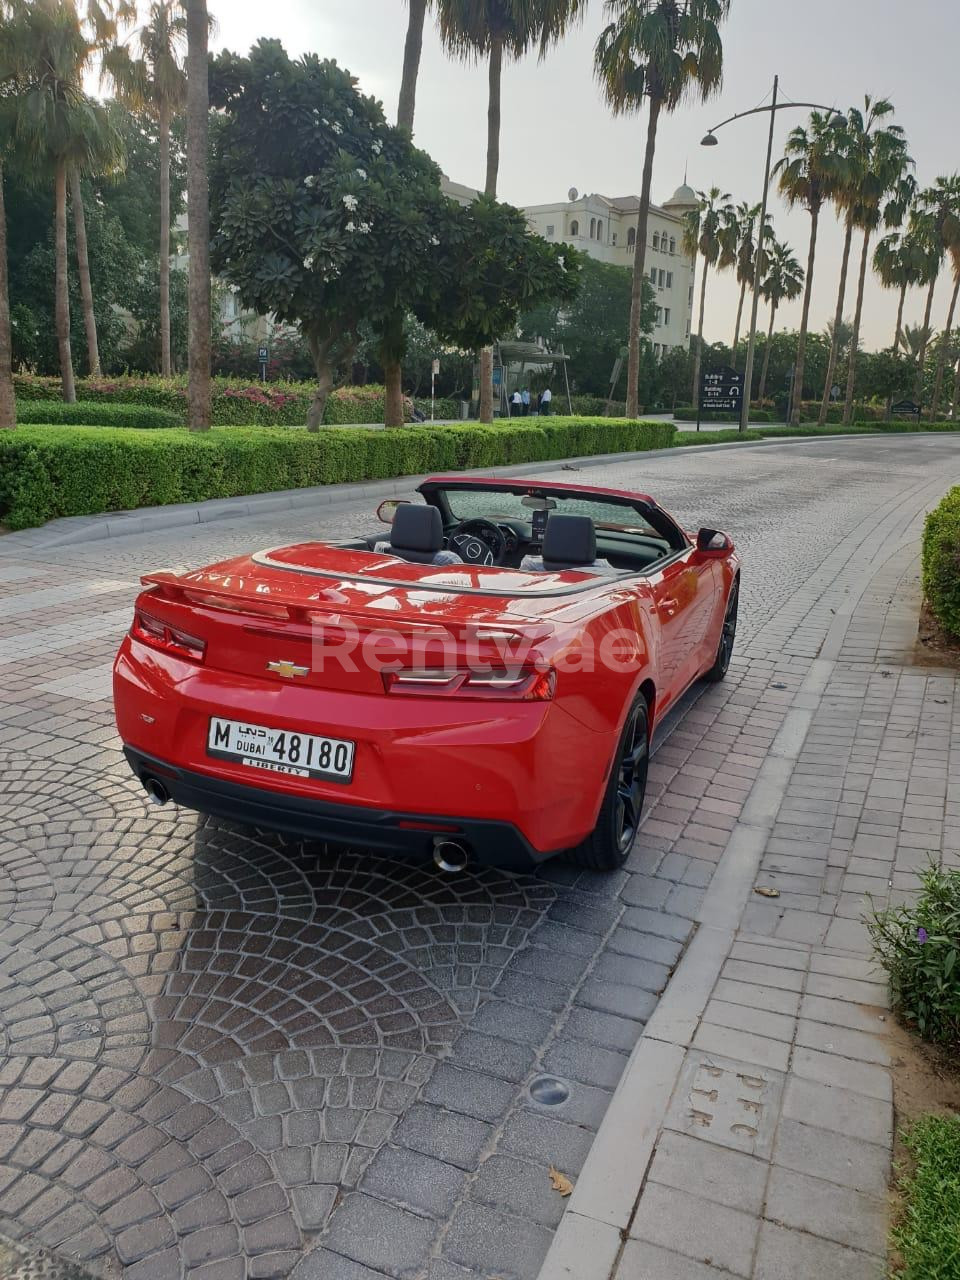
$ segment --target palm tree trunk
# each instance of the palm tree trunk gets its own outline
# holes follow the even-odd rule
[[[80,175],[77,166],[71,164],[69,174],[71,203],[73,210],[78,271],[87,348],[89,376],[96,377],[100,375],[100,359],[89,264],[88,246]]]
[[[922,404],[926,352],[929,340],[931,317],[938,271],[930,281],[927,297],[923,324],[921,332],[921,343],[917,363],[917,377],[915,387],[915,397],[918,404]]]
[[[742,282],[736,318],[736,322],[733,343],[731,349],[731,367],[736,369],[737,361],[737,350],[742,322],[742,316],[747,286],[747,282],[745,278]]]
[[[206,0],[187,0],[187,157],[189,274],[188,287],[189,313],[189,374],[188,397],[189,425],[192,430],[208,430],[211,422],[211,290],[209,212],[208,139],[209,90],[208,85],[208,42],[209,22]]]
[[[957,271],[945,328],[942,335],[938,357],[935,381],[930,413],[931,421],[935,421],[939,410],[944,376],[951,339],[954,318],[960,290],[960,271]]]
[[[658,122],[662,103],[659,98],[651,96],[638,215],[637,238],[632,289],[628,357],[628,368],[626,398],[626,417],[634,418],[638,417],[639,401],[640,345],[645,265],[653,163],[655,153]]]
[[[905,282],[901,287],[900,291],[896,325],[895,340],[893,346],[893,351],[895,355],[899,350],[902,338],[902,325],[904,308],[907,289],[907,285]]]
[[[501,93],[503,42],[502,37],[494,37],[491,42],[489,62],[488,132],[487,137],[487,163],[485,187],[485,196],[496,200],[500,155],[501,103]]]
[[[777,308],[776,303],[771,303],[770,317],[761,375],[759,387],[758,398],[761,405],[764,397],[769,366],[770,354]]]
[[[172,377],[170,301],[170,143],[171,114],[169,105],[165,100],[161,103],[159,123],[160,159],[160,227],[159,272],[161,358],[161,373],[164,378]]]
[[[67,403],[74,403],[76,399],[71,347],[69,294],[68,288],[67,235],[67,174],[65,162],[61,160],[56,163],[55,178],[55,324],[57,337],[63,400]]]
[[[2,163],[0,166],[0,430],[16,427],[16,405],[12,374],[12,344],[8,278],[7,237]]]
[[[397,116],[397,127],[412,135],[413,130],[417,84],[421,56],[427,0],[409,0],[410,8],[404,54],[403,69]]]
[[[952,400],[950,414],[951,419],[955,421],[957,420],[958,407],[960,407],[960,359],[958,361],[954,376]]]
[[[866,228],[864,235],[858,283],[858,292],[851,341],[846,393],[843,416],[843,425],[851,423],[855,386],[859,336],[862,317],[863,304],[871,231]]]
[[[823,396],[817,425],[825,425],[837,360],[840,332],[842,325],[849,260],[852,242],[853,227],[852,216],[847,216],[836,312]]]
[[[695,408],[699,405],[702,352],[702,345],[707,277],[710,263],[703,257],[703,274],[701,282],[697,341],[696,351],[694,357],[694,365],[692,389],[692,402]]]
[[[815,205],[811,210],[811,229],[801,322],[791,399],[792,403],[788,419],[791,424],[799,425],[801,421],[804,378],[806,337],[808,329],[819,218],[819,205]]]

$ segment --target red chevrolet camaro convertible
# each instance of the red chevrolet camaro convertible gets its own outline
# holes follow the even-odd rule
[[[629,856],[642,814],[651,734],[656,723],[696,679],[722,679],[730,662],[737,621],[740,564],[729,536],[711,528],[689,536],[650,496],[583,485],[452,476],[431,478],[420,486],[421,501],[383,503],[378,514],[390,527],[369,538],[272,547],[191,572],[148,574],[114,667],[116,718],[128,761],[151,797],[251,825],[344,844],[432,856],[442,869],[460,869],[469,861],[521,869],[562,853],[593,869],[617,869]]]

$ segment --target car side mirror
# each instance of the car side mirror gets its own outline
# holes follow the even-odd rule
[[[409,504],[407,500],[391,499],[387,499],[379,505],[376,513],[380,521],[388,525],[392,525],[397,510],[400,506]]]
[[[734,545],[732,540],[726,533],[710,528],[700,528],[697,537],[697,549],[701,554],[716,558],[722,558],[731,554],[734,550]]]

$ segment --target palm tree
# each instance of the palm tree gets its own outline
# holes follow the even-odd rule
[[[16,426],[16,403],[12,375],[12,335],[9,296],[7,234],[4,193],[4,171],[5,147],[0,146],[0,429],[8,429]],[[18,92],[15,63],[9,58],[5,43],[0,43],[0,139],[10,135],[10,110],[14,95]],[[0,0],[0,21],[8,21],[11,15],[10,7],[5,0]]]
[[[793,425],[800,425],[804,385],[805,356],[820,213],[828,195],[837,158],[837,132],[830,119],[820,112],[812,112],[807,128],[800,126],[791,131],[786,143],[784,156],[773,170],[779,175],[779,189],[790,207],[805,207],[810,214],[811,226],[803,303],[789,420]]]
[[[902,339],[905,353],[912,362],[919,365],[930,343],[936,339],[936,333],[930,330],[928,326],[922,325],[913,326],[905,325],[903,331]]]
[[[159,263],[161,360],[161,376],[170,377],[172,373],[170,322],[170,144],[172,120],[182,111],[186,101],[187,86],[183,63],[186,35],[186,14],[182,0],[154,0],[148,11],[148,22],[136,32],[139,57],[133,59],[125,47],[117,46],[104,57],[104,69],[114,80],[120,97],[132,107],[147,110],[158,122],[160,151],[160,230]]]
[[[595,52],[595,68],[606,97],[615,114],[641,111],[646,99],[650,99],[636,239],[628,352],[627,415],[634,418],[638,411],[642,309],[650,199],[658,123],[661,112],[673,112],[690,92],[705,100],[718,90],[722,82],[723,54],[719,27],[730,8],[730,0],[606,0],[605,11],[610,21],[598,39]]]
[[[953,322],[960,293],[960,244],[950,246],[949,252],[954,280],[954,285],[949,306],[946,325],[941,336],[939,347],[933,392],[930,410],[931,420],[936,420],[939,410],[945,372],[948,359],[948,353],[952,355]]]
[[[101,370],[97,326],[90,270],[82,185],[82,176],[86,174],[102,176],[118,171],[123,165],[123,153],[122,142],[108,114],[98,106],[87,112],[88,124],[83,131],[77,133],[68,170],[71,206],[74,218],[75,242],[83,319],[87,344],[88,372],[91,376],[98,376]]]
[[[693,364],[692,403],[696,406],[699,402],[700,380],[706,289],[709,268],[716,265],[721,253],[724,230],[734,212],[730,194],[721,192],[720,188],[712,187],[708,192],[698,191],[698,207],[685,214],[682,235],[683,252],[696,263],[697,255],[702,261],[698,332]]]
[[[729,245],[729,257],[722,265],[735,265],[737,281],[741,284],[733,343],[731,349],[731,364],[735,369],[737,360],[737,349],[741,329],[743,310],[747,288],[752,288],[755,276],[757,247],[760,239],[766,244],[772,237],[772,218],[768,213],[762,236],[758,236],[757,227],[761,212],[761,206],[743,202],[736,207],[735,214],[728,227]],[[764,261],[760,270],[766,267],[766,251],[764,251]]]
[[[960,175],[955,174],[949,177],[938,177],[933,186],[919,193],[910,226],[928,255],[931,265],[928,291],[923,324],[921,332],[930,336],[930,326],[935,287],[945,252],[960,245]],[[917,355],[917,370],[916,397],[919,403],[922,396],[926,346],[926,341]]]
[[[404,52],[403,69],[397,117],[397,127],[405,130],[412,136],[413,130],[417,84],[422,48],[424,23],[429,0],[409,0],[410,10]]]
[[[187,22],[187,171],[189,275],[188,279],[189,353],[188,410],[190,428],[195,431],[208,430],[211,424],[211,299],[208,143],[209,92],[208,77],[208,43],[210,20],[205,0],[186,0]]]
[[[788,245],[772,238],[766,251],[766,273],[761,282],[760,290],[762,296],[770,305],[770,317],[758,394],[758,398],[761,402],[765,394],[772,340],[777,311],[782,301],[792,301],[802,293],[804,284],[804,272],[792,250]]]
[[[909,288],[929,283],[927,276],[929,266],[916,237],[906,232],[894,231],[882,239],[876,246],[873,257],[873,266],[883,288],[898,289],[899,296],[893,352],[898,352],[902,339],[903,317],[906,295]]]
[[[541,61],[572,24],[583,18],[588,0],[436,0],[437,19],[442,43],[452,55],[462,60],[487,59],[489,89],[486,174],[484,196],[496,200],[500,158],[502,64],[505,56],[519,59],[537,45]],[[480,421],[489,423],[493,417],[492,372],[492,349],[486,348],[481,354],[480,387]]]
[[[886,99],[874,100],[867,95],[863,112],[853,108],[848,114],[848,160],[856,176],[857,190],[853,208],[854,224],[864,232],[858,281],[858,290],[851,338],[843,421],[847,425],[852,419],[858,347],[871,236],[883,220],[888,227],[901,224],[916,192],[916,184],[909,171],[914,162],[907,152],[904,132],[899,126],[886,122],[893,113],[893,106]]]

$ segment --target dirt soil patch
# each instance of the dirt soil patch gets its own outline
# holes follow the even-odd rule
[[[915,666],[932,666],[960,670],[960,641],[946,632],[930,610],[928,603],[924,601],[921,611],[917,641],[914,649],[913,660]]]

